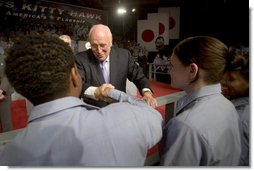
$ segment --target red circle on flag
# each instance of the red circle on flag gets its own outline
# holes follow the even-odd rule
[[[159,35],[161,35],[165,32],[165,28],[164,24],[160,23],[159,24]]]
[[[155,36],[152,30],[146,29],[148,30],[144,30],[141,36],[142,36],[142,40],[146,42],[151,42],[154,38]]]
[[[174,28],[176,23],[174,18],[170,17],[169,20],[169,29],[173,29]]]

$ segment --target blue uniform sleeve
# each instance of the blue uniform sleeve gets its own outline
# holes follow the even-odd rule
[[[184,123],[176,119],[172,119],[166,126],[163,131],[163,138],[160,144],[159,148],[160,153],[161,161],[160,165],[169,166],[198,166],[202,163],[206,163],[205,162],[200,160],[208,160],[203,158],[202,157],[202,152],[206,151],[204,147],[204,143],[202,143],[202,138],[195,130]]]
[[[120,102],[127,102],[134,105],[143,106],[149,106],[145,101],[137,98],[133,96],[128,95],[125,93],[116,89],[111,89],[109,93],[109,97]]]
[[[137,123],[136,126],[132,125],[133,132],[134,131],[142,133],[142,137],[146,139],[146,147],[150,148],[156,144],[157,143],[158,143],[162,136],[162,128],[163,120],[161,114],[156,110],[150,106],[143,100],[139,100],[139,99],[132,96],[130,96],[125,93],[115,89],[111,89],[109,93],[109,96],[114,99],[118,101],[123,103],[119,104],[115,104],[114,108],[111,108],[110,114],[111,113],[120,113],[117,111],[120,110],[121,116],[121,118],[128,116],[134,116],[133,118],[133,122]],[[109,105],[107,109],[109,109],[111,105]],[[118,118],[120,115],[118,114]]]

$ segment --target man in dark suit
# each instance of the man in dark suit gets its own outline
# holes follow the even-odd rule
[[[92,27],[89,33],[89,41],[91,45],[91,49],[86,50],[88,51],[78,53],[76,57],[76,63],[83,80],[85,80],[81,96],[83,96],[85,102],[101,107],[105,106],[110,103],[108,102],[99,101],[97,96],[98,92],[98,87],[105,83],[110,83],[117,89],[126,92],[126,82],[127,78],[136,85],[141,95],[143,95],[143,99],[150,105],[155,108],[157,105],[156,99],[152,95],[152,91],[147,79],[143,73],[142,70],[135,62],[129,51],[121,48],[112,47],[112,34],[110,30],[106,25],[99,24]],[[106,70],[104,73],[102,70],[103,66]]]

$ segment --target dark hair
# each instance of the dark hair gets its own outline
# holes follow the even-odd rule
[[[248,81],[249,81],[249,53],[248,49],[241,47],[230,47],[230,51],[228,57],[226,70],[224,71],[239,71],[242,76]]]
[[[206,75],[205,74],[204,80],[209,84],[219,83],[223,76],[226,64],[226,59],[228,55],[228,47],[223,43],[217,39],[212,37],[206,36],[195,36],[197,37],[192,37],[185,39],[177,44],[173,52],[179,59],[183,64],[187,66],[191,64],[191,63],[195,63],[198,67],[204,70]]]
[[[160,39],[162,39],[164,43],[164,38],[162,36],[158,36],[155,41],[156,42]]]
[[[74,55],[70,47],[59,38],[44,34],[35,34],[31,35],[23,36],[17,38],[14,42],[13,47],[9,49],[7,57],[5,60],[6,62],[6,66],[5,71],[9,81],[16,91],[25,97],[29,100],[35,105],[64,96],[68,90],[69,86],[69,79],[71,68],[74,67]]]

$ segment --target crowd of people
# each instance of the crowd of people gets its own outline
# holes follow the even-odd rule
[[[147,150],[159,143],[159,165],[164,166],[249,166],[249,103],[248,99],[249,93],[248,67],[249,55],[241,51],[233,50],[216,38],[207,36],[200,36],[185,38],[175,46],[168,62],[171,86],[185,91],[186,95],[179,99],[176,106],[176,116],[164,124],[161,114],[156,110],[157,102],[147,78],[128,50],[113,45],[113,36],[108,26],[98,24],[91,27],[87,37],[92,47],[86,51],[74,54],[67,35],[58,37],[47,34],[30,34],[15,38],[13,46],[7,49],[5,60],[5,74],[9,81],[16,91],[28,99],[34,106],[29,118],[28,125],[11,142],[0,148],[0,165],[17,166],[143,166],[147,155]],[[126,78],[134,83],[143,97],[137,98],[126,94]],[[1,104],[5,97],[4,89],[0,89]],[[225,93],[228,85],[231,85],[231,95]],[[242,84],[240,89],[238,84],[233,84],[238,78]],[[239,103],[234,100],[244,98]]]

